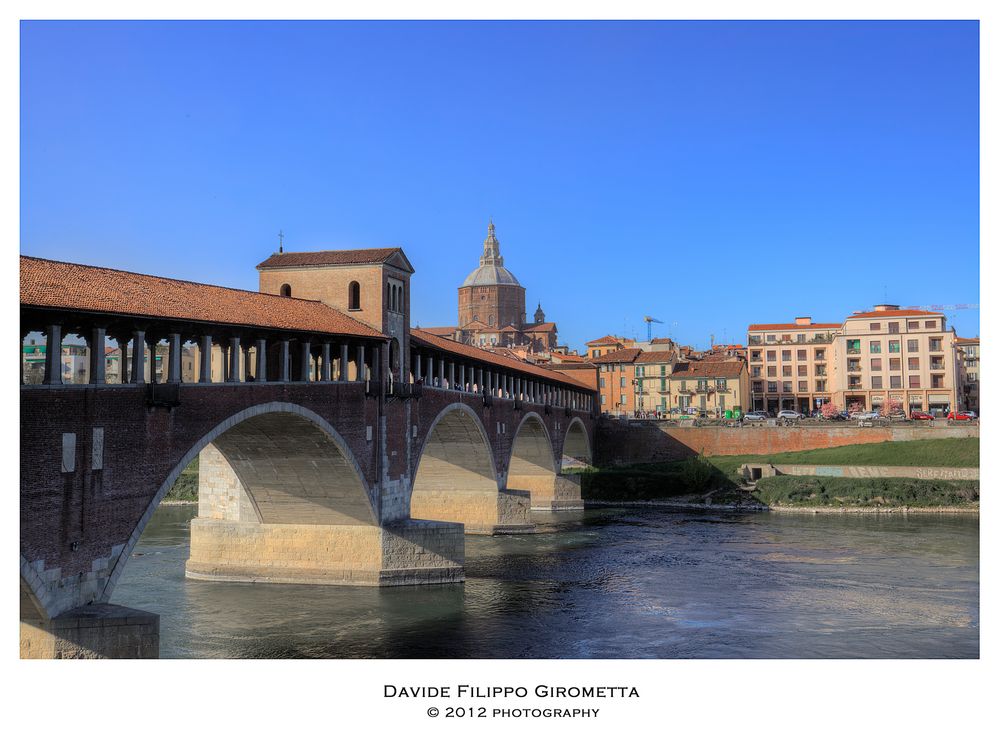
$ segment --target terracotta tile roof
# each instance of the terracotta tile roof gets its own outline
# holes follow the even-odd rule
[[[675,341],[668,337],[653,337],[648,343],[652,345],[667,344],[673,344]]]
[[[396,253],[402,250],[398,247],[349,250],[327,250],[319,251],[275,253],[265,260],[257,265],[257,269],[268,268],[360,264],[379,264],[385,262]]]
[[[527,333],[536,332],[548,332],[556,330],[556,324],[553,322],[543,322],[535,324],[525,325],[523,331]]]
[[[819,329],[830,329],[839,328],[843,325],[839,323],[814,323],[806,325],[802,325],[793,323],[780,323],[776,324],[750,324],[747,331],[787,330],[788,329],[804,331]]]
[[[363,337],[384,337],[379,332],[320,302],[273,295],[92,266],[20,256],[20,301],[23,305],[113,314],[185,320],[218,324],[304,331]]]
[[[596,364],[632,363],[638,355],[642,353],[641,349],[633,348],[623,348],[591,359]]]
[[[867,318],[895,317],[910,316],[943,316],[942,312],[911,309],[902,309],[898,310],[891,310],[860,312],[854,313],[847,317],[848,319]]]
[[[676,364],[672,376],[674,377],[738,377],[741,373],[745,363],[740,359],[731,359],[724,361],[705,360],[684,362]]]
[[[649,351],[647,352],[642,352],[640,356],[636,359],[636,364],[653,363],[663,364],[671,362],[677,359],[676,353],[672,351]]]
[[[604,335],[606,336],[586,342],[586,346],[602,346],[612,344],[623,343],[622,339],[609,335]]]
[[[578,364],[587,362],[587,359],[578,355],[570,355],[554,352],[550,352],[550,358],[558,363],[569,363]]]
[[[457,355],[463,356],[475,361],[491,364],[524,374],[546,379],[553,382],[574,386],[586,390],[592,390],[589,386],[569,376],[554,370],[548,370],[524,361],[483,349],[441,338],[418,329],[411,329],[411,339],[417,343]]]
[[[956,337],[955,342],[961,344],[979,344],[980,342],[979,337],[969,338],[964,338]]]
[[[458,327],[451,326],[444,326],[442,327],[416,327],[423,331],[440,336],[453,336]]]

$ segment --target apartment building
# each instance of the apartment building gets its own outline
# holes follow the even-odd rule
[[[636,371],[635,360],[641,353],[641,349],[623,348],[594,357],[593,361],[598,367],[598,386],[601,412],[616,415],[626,414],[632,416],[636,410]]]
[[[919,410],[943,416],[957,406],[958,373],[956,359],[956,337],[953,329],[948,329],[944,315],[938,312],[918,310],[900,310],[898,306],[884,304],[875,307],[874,311],[853,314],[846,319],[836,342],[838,356],[844,360],[837,365],[837,390],[834,400],[838,407],[848,409],[855,405],[868,410],[880,410],[888,400],[898,401],[907,413]]]
[[[751,324],[748,328],[748,341],[751,407],[773,412],[787,408],[809,414],[830,400],[840,409],[878,410],[891,400],[899,403],[907,413],[918,410],[944,415],[957,406],[959,387],[956,336],[941,312],[901,308],[897,305],[879,304],[873,311],[853,313],[840,324],[813,323],[810,317],[800,317],[790,324]]]
[[[834,323],[813,323],[811,316],[797,317],[793,323],[751,324],[748,328],[747,354],[749,373],[749,407],[755,410],[765,410],[774,414],[781,410],[793,410],[808,414],[833,398],[834,353],[834,339],[842,324]]]
[[[980,395],[979,389],[980,379],[980,342],[979,337],[973,338],[956,338],[956,344],[958,352],[959,384],[959,402],[962,410],[970,410],[979,413]]]

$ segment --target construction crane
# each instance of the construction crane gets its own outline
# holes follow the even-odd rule
[[[653,323],[663,324],[664,322],[647,315],[648,316],[644,316],[644,321],[647,326],[647,342],[651,341],[651,328]]]

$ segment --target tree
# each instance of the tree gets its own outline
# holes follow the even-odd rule
[[[891,398],[883,405],[880,412],[882,417],[887,417],[898,416],[903,414],[903,405],[901,400]]]
[[[848,408],[848,413],[861,413],[864,409],[861,403],[857,402],[852,402]]]
[[[836,418],[840,412],[837,406],[832,401],[828,401],[827,403],[823,404],[820,410],[821,415],[825,418],[828,419]]]

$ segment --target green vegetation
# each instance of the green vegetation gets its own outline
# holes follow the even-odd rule
[[[181,473],[173,486],[164,497],[163,501],[192,502],[197,502],[198,498],[198,459],[196,456],[192,461]]]
[[[766,455],[719,457],[710,458],[711,462],[725,468],[730,467],[730,461],[739,461],[735,468],[744,462],[766,462],[792,464],[847,465],[970,467],[979,467],[979,438],[945,438],[937,439],[852,445]]]
[[[979,442],[978,438],[943,439],[858,445],[765,455],[698,457],[681,461],[642,464],[606,469],[588,468],[580,475],[584,500],[635,501],[647,500],[695,502],[712,492],[711,503],[756,502],[777,506],[885,507],[889,506],[978,508],[980,481],[942,481],[899,478],[855,479],[827,477],[779,476],[758,481],[756,490],[747,494],[736,489],[742,480],[738,470],[745,462],[766,462],[791,464],[979,467]]]
[[[980,481],[945,481],[897,478],[853,479],[843,478],[792,476],[779,476],[759,481],[753,495],[768,506],[813,507],[825,506],[838,507],[900,507],[929,508],[938,507],[978,509]]]

